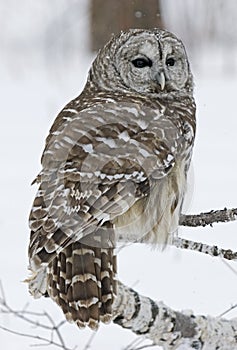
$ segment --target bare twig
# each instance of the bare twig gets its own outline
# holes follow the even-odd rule
[[[51,316],[46,312],[45,311],[45,315],[51,323],[52,325],[52,338],[55,330],[56,335],[57,335],[61,345],[64,348],[66,348],[66,346],[63,338],[59,330],[59,329],[62,325],[66,323],[66,319],[65,321],[61,321],[58,325],[55,324]]]
[[[236,304],[232,306],[225,311],[218,316],[221,317],[222,317],[234,309],[237,308],[237,304]]]
[[[232,267],[226,260],[222,259],[222,262],[234,273],[237,277],[237,270]]]
[[[132,350],[136,349],[136,347],[141,345],[144,342],[145,338],[143,337],[139,337],[141,338],[136,338],[127,345],[126,346],[126,347],[121,350]]]
[[[6,304],[6,298],[4,290],[1,279],[0,281],[0,292],[1,294],[0,303],[4,305]]]
[[[22,310],[18,311],[11,308],[7,302],[3,286],[0,280],[0,291],[1,295],[0,300],[0,313],[5,314],[10,314],[23,321],[39,329],[49,330],[50,334],[48,338],[40,335],[36,335],[29,333],[19,332],[6,327],[0,325],[0,329],[9,333],[37,340],[43,342],[43,344],[34,344],[31,346],[40,346],[53,345],[59,347],[64,350],[72,350],[66,344],[60,331],[60,327],[66,323],[66,319],[56,324],[55,323],[50,315],[46,312],[41,313],[29,311],[27,309],[28,305],[27,303]],[[33,317],[41,318],[43,320],[40,322]],[[58,342],[53,339],[56,334]],[[48,321],[48,325],[45,321],[46,318]]]
[[[135,339],[124,348],[122,349],[125,350],[141,350],[147,348],[157,347],[157,345],[152,343],[148,344],[144,344],[144,345],[141,344],[148,340],[144,337],[140,337]]]
[[[148,343],[147,345],[143,345],[143,346],[132,349],[133,350],[142,350],[146,348],[150,348],[158,346],[155,344],[151,344],[149,345]]]
[[[0,325],[0,329],[1,329],[7,332],[15,335],[34,339],[38,341],[42,341],[46,343],[47,344],[40,344],[41,346],[44,345],[53,345],[59,347],[64,350],[73,350],[65,346],[62,346],[62,344],[55,342],[52,340],[48,340],[50,339],[41,336],[35,335],[34,335],[27,333],[20,332],[4,327]],[[33,344],[36,345],[38,344]]]
[[[91,336],[85,346],[83,350],[88,350],[91,346],[92,342],[94,339],[97,333],[98,332],[93,332]]]

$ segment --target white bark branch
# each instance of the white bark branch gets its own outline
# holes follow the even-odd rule
[[[237,220],[237,208],[229,209],[225,208],[222,210],[212,210],[208,212],[197,214],[187,215],[181,214],[179,224],[182,226],[196,227],[200,226],[204,227],[208,225],[212,226],[214,222],[215,223],[221,222],[223,223]],[[229,260],[237,260],[237,252],[235,252],[230,249],[226,249],[220,248],[214,245],[213,246],[202,243],[189,240],[178,237],[174,237],[171,245],[181,249],[185,249],[195,251],[201,253],[207,254],[213,257],[220,257]],[[126,237],[124,234],[117,237],[116,238],[119,243],[127,243],[136,242],[143,243],[138,241],[135,235],[133,239],[129,233]]]
[[[149,298],[140,295],[135,291],[127,287],[119,282],[118,295],[113,305],[114,315],[114,323],[131,330],[138,335],[142,335],[149,339],[155,344],[163,347],[164,350],[195,350],[237,350],[237,318],[230,320],[205,316],[196,316],[191,312],[178,312],[173,310],[161,302],[156,302]]]
[[[223,258],[229,260],[237,260],[237,252],[232,251],[231,249],[225,249],[216,247],[218,246],[205,244],[201,242],[197,242],[189,240],[184,239],[179,237],[175,237],[173,240],[172,245],[178,248],[182,249],[191,250],[202,253],[207,254],[213,257],[218,257]]]

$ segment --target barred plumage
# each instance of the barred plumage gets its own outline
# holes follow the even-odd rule
[[[105,322],[111,321],[112,313],[112,303],[114,295],[116,292],[116,284],[114,278],[116,271],[116,264],[112,249],[103,249],[89,247],[79,242],[76,242],[71,244],[60,253],[58,255],[57,259],[53,259],[48,266],[48,293],[62,308],[68,321],[74,321],[80,328],[84,328],[86,324],[93,329],[97,329],[98,320]]]
[[[88,80],[82,94],[72,101],[60,112],[51,128],[42,157],[42,170],[35,181],[39,187],[30,216],[31,233],[29,251],[31,276],[28,280],[30,291],[35,297],[49,296],[60,305],[68,320],[74,322],[81,328],[88,326],[93,329],[97,328],[100,321],[109,322],[112,318],[112,306],[116,293],[116,257],[114,252],[118,238],[163,245],[170,241],[177,228],[186,185],[186,177],[190,162],[195,133],[195,108],[192,77],[183,44],[174,35],[166,31],[155,29],[153,30],[130,30],[115,37],[100,51],[90,70]]]

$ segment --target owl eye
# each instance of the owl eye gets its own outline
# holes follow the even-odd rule
[[[171,57],[166,60],[166,65],[169,66],[174,66],[175,62],[175,59]]]
[[[152,65],[152,61],[148,58],[139,58],[135,59],[132,61],[133,65],[137,68],[143,68],[149,66],[147,67],[151,67]]]

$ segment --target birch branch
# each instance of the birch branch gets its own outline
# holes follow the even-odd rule
[[[229,209],[225,208],[222,210],[215,210],[217,211],[211,210],[211,211],[198,214],[190,215],[181,214],[179,224],[183,226],[196,227],[200,226],[204,227],[208,225],[212,226],[214,222],[215,223],[223,222],[228,222],[237,220],[237,208]],[[181,237],[175,237],[173,240],[172,245],[178,248],[182,249],[186,249],[202,253],[207,254],[213,257],[220,257],[229,260],[237,260],[237,252],[234,252],[230,249],[225,249],[219,248],[215,245],[211,246],[200,242],[196,242],[180,238]]]
[[[213,257],[218,257],[223,258],[229,260],[237,260],[237,252],[234,252],[230,249],[225,249],[216,247],[218,246],[205,244],[201,242],[197,242],[185,239],[179,237],[175,237],[172,242],[172,245],[178,248],[183,249],[190,250],[202,253],[207,254]]]
[[[228,222],[237,220],[237,208],[229,209],[225,208],[222,210],[211,211],[198,214],[188,215],[181,214],[179,224],[182,226],[197,227],[201,226],[204,227],[208,225],[212,226],[214,222],[215,223],[223,222]],[[207,254],[213,257],[218,257],[223,258],[229,260],[237,260],[237,252],[235,252],[230,249],[226,249],[220,248],[214,245],[208,245],[200,242],[196,242],[178,237],[174,237],[171,245],[181,249],[192,250],[201,253]],[[117,241],[121,243],[125,243],[138,242],[136,236],[132,237],[130,233],[126,236],[125,234],[117,236]]]
[[[191,311],[187,312],[179,312],[171,309],[162,302],[156,302],[149,298],[140,295],[135,291],[127,287],[119,282],[118,295],[113,305],[114,315],[114,322],[124,328],[129,329],[137,335],[142,335],[151,340],[155,344],[163,347],[164,350],[217,350],[237,350],[237,318],[231,320],[227,320],[223,318],[217,318],[206,316],[195,316]]]
[[[211,211],[193,215],[186,215],[182,214],[180,218],[180,225],[184,226],[188,226],[195,227],[202,226],[204,227],[208,225],[212,226],[213,223],[224,222],[228,222],[237,220],[237,208],[229,209],[225,208],[222,210],[215,210],[217,211],[211,210]]]

